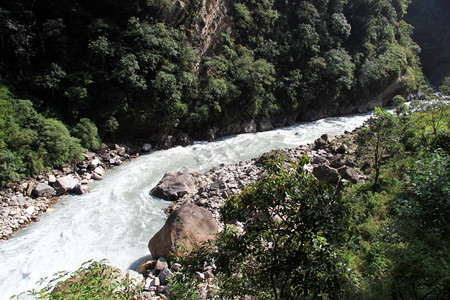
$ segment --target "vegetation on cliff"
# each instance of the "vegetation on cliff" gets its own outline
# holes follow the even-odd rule
[[[283,0],[173,1],[80,1],[65,2],[20,0],[0,2],[0,82],[15,95],[6,94],[2,108],[4,115],[19,114],[14,98],[29,99],[25,106],[52,120],[31,124],[27,130],[36,130],[46,124],[46,133],[59,128],[64,131],[60,121],[74,128],[73,134],[89,148],[99,149],[98,138],[88,139],[85,135],[96,136],[96,125],[101,136],[108,140],[139,137],[148,139],[153,133],[183,131],[200,138],[207,128],[223,128],[236,122],[268,117],[282,125],[288,120],[298,120],[365,110],[368,101],[374,98],[387,100],[392,93],[408,93],[417,89],[423,80],[418,59],[419,48],[411,39],[412,27],[403,20],[409,1],[321,0],[287,1]],[[12,169],[14,173],[27,175],[76,156],[77,147],[71,147],[71,153],[53,146],[52,152],[38,150],[38,146],[30,146],[33,154],[20,154]],[[12,144],[34,144],[31,140],[9,142],[2,146],[4,161],[18,150]],[[49,162],[43,153],[54,156]],[[66,135],[67,143],[77,143]],[[12,172],[9,178],[18,178]]]
[[[1,44],[0,75],[13,92],[21,98],[30,99],[40,111],[63,120],[72,127],[82,118],[89,118],[97,124],[103,136],[112,137],[114,132],[145,136],[153,132],[176,129],[195,134],[208,127],[226,125],[237,120],[265,116],[290,115],[294,119],[311,108],[330,115],[350,112],[401,79],[398,89],[405,93],[417,89],[422,79],[417,55],[419,51],[410,36],[413,28],[403,21],[408,1],[323,0],[291,1],[271,0],[267,1],[241,0],[219,2],[183,1],[82,1],[62,2],[21,0],[17,1],[3,1],[0,6],[0,30]],[[225,15],[218,24],[206,24],[204,10],[224,10]],[[210,51],[202,51],[197,27],[211,40]],[[211,37],[214,26],[224,28]]]

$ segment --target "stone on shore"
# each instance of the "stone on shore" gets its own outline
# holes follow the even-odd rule
[[[180,255],[184,252],[177,247],[180,245],[188,251],[191,251],[196,244],[198,246],[202,243],[215,238],[218,231],[218,227],[213,218],[211,212],[204,208],[191,204],[187,204],[174,211],[168,218],[163,228],[154,235],[149,242],[148,246],[153,258],[166,257],[171,253],[175,255]]]
[[[320,165],[313,168],[312,173],[319,181],[322,181],[333,184],[337,184],[340,180],[340,176],[337,170],[327,165]]]
[[[57,193],[57,195],[61,195],[71,191],[77,186],[78,182],[77,180],[72,177],[74,176],[69,175],[57,179],[53,185],[53,187]]]
[[[43,183],[39,183],[35,188],[33,191],[34,195],[37,197],[51,197],[55,195],[56,195],[56,191],[50,186],[47,184]]]
[[[171,201],[175,201],[180,198],[187,194],[192,194],[196,192],[198,188],[202,184],[201,175],[197,171],[192,169],[193,168],[185,167],[178,171],[166,173],[160,182],[151,190],[150,194],[157,197],[167,200]]]

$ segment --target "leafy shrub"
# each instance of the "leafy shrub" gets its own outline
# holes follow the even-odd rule
[[[80,145],[79,140],[71,136],[68,130],[63,123],[55,119],[46,119],[41,133],[41,140],[44,144],[45,150],[46,151],[45,160],[46,165],[53,167],[58,167],[70,160],[79,160],[84,150]]]
[[[95,151],[99,150],[101,146],[101,142],[100,138],[98,134],[98,130],[95,124],[87,118],[82,118],[76,126],[72,130],[72,135],[80,140],[81,145],[91,150]]]
[[[24,294],[32,296],[36,299],[48,299],[52,300],[67,299],[79,300],[77,299],[108,300],[112,299],[123,300],[134,299],[139,293],[142,287],[133,285],[130,280],[123,277],[120,270],[109,265],[103,260],[98,262],[93,260],[85,262],[78,270],[71,272],[62,271],[57,273],[50,279],[45,278],[40,280],[41,287],[46,281],[46,285],[39,290],[31,290],[12,297],[18,299]]]

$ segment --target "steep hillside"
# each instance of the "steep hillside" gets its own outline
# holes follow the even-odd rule
[[[0,2],[0,53],[0,73],[4,83],[18,96],[32,100],[38,109],[71,125],[86,117],[94,121],[106,139],[149,138],[153,134],[184,131],[200,139],[208,129],[209,138],[222,134],[271,128],[295,121],[366,110],[386,102],[397,93],[406,93],[417,88],[422,78],[417,56],[418,49],[410,38],[411,27],[403,21],[407,0],[384,1],[271,0],[267,1],[247,0],[196,0],[172,1],[168,0],[94,1],[79,0],[68,2],[18,0]]]

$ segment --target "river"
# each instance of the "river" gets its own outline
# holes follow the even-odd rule
[[[12,295],[37,286],[34,284],[41,278],[50,276],[61,270],[75,271],[84,261],[106,259],[112,264],[126,270],[136,260],[149,254],[147,244],[150,238],[163,226],[165,217],[163,209],[168,206],[169,202],[150,196],[149,192],[158,182],[166,172],[177,170],[184,166],[189,166],[202,172],[222,163],[233,163],[252,158],[270,150],[293,147],[312,142],[322,134],[335,135],[341,134],[346,130],[350,131],[359,126],[368,118],[369,114],[362,114],[341,117],[329,118],[260,133],[243,134],[223,138],[211,143],[200,142],[188,147],[179,147],[143,155],[132,161],[107,171],[102,181],[91,183],[92,192],[87,195],[62,197],[57,204],[41,217],[39,222],[31,224],[8,240],[0,242],[0,300],[7,299]]]

